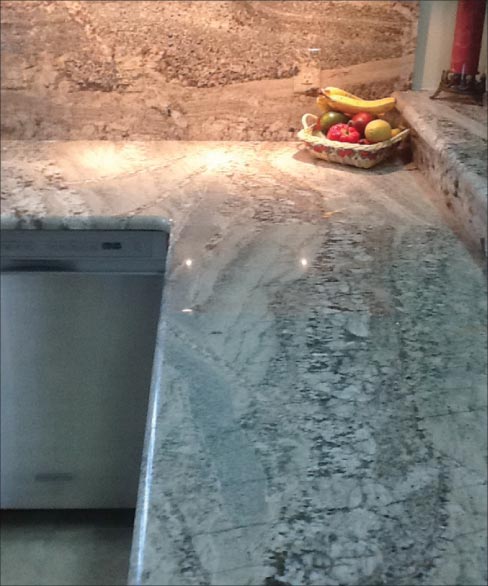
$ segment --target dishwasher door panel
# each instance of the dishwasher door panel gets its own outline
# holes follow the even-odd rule
[[[162,295],[162,276],[153,275],[26,272],[1,274],[1,508],[113,508],[135,506],[157,326]]]

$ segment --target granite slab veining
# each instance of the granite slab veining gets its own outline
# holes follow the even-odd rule
[[[292,143],[217,143],[7,142],[2,147],[2,212],[26,225],[29,217],[79,217],[82,222],[98,216],[132,218],[152,216],[171,220],[171,245],[160,325],[130,574],[130,584],[189,585],[467,585],[487,584],[486,282],[482,271],[447,224],[428,195],[429,186],[421,174],[393,162],[373,170],[360,170],[314,161]]]

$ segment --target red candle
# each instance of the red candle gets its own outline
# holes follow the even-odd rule
[[[486,0],[458,0],[458,4],[454,37],[451,59],[451,71],[462,74],[471,75],[476,75],[478,72],[478,67],[483,31]]]

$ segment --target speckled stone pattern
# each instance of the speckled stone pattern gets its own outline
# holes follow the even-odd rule
[[[281,1],[171,1],[112,0],[103,2],[2,0],[1,23],[2,49],[1,87],[2,91],[2,135],[9,139],[214,140],[294,140],[302,115],[313,107],[315,100],[302,94],[310,85],[300,86],[307,77],[312,85],[338,85],[366,98],[383,97],[395,90],[407,89],[411,86],[419,9],[418,0],[380,1],[359,0],[343,2],[317,0]],[[321,48],[320,57],[313,63],[308,48]],[[381,35],[371,35],[381,25]]]
[[[414,130],[411,134],[414,160],[441,196],[445,207],[458,218],[464,226],[464,230],[478,247],[488,254],[487,226],[488,213],[487,140],[487,118],[486,101],[484,107],[457,102],[451,97],[447,100],[429,98],[431,92],[401,92],[396,94],[398,107],[408,124]]]
[[[3,214],[40,217],[151,216],[172,219],[171,246],[156,356],[129,583],[147,585],[405,585],[478,585],[487,583],[486,283],[483,272],[436,210],[422,175],[392,162],[367,171],[315,161],[294,145],[266,143],[31,143],[3,143]]]

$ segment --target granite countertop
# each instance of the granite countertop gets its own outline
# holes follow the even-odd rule
[[[334,585],[344,584],[449,585],[486,584],[486,282],[481,269],[447,225],[428,196],[428,187],[421,174],[391,163],[371,171],[314,162],[293,143],[216,143],[6,142],[2,150],[2,213],[16,217],[19,225],[41,227],[40,217],[71,217],[71,225],[92,225],[96,217],[118,217],[123,224],[141,216],[172,220],[170,255],[164,294],[130,574],[131,584]]]

